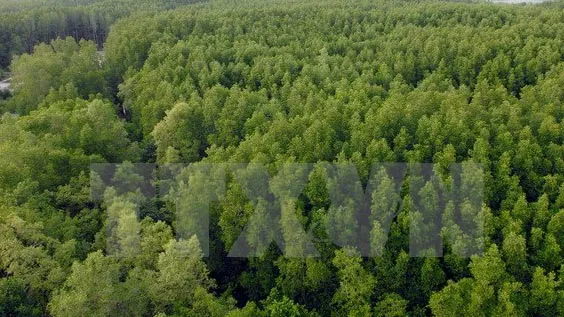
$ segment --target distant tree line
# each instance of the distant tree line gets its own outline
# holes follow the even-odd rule
[[[78,40],[84,39],[93,41],[101,48],[109,31],[110,26],[118,19],[129,15],[134,12],[141,11],[155,11],[175,8],[179,6],[200,2],[200,0],[155,1],[147,0],[136,1],[132,0],[92,0],[64,1],[47,0],[39,1],[26,0],[22,1],[0,0],[0,69],[6,69],[9,65],[13,56],[32,51],[34,46],[42,42],[46,43],[58,37],[64,38],[70,36]]]

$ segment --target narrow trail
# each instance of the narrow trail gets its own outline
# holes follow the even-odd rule
[[[12,90],[10,89],[11,85],[11,78],[8,78],[8,79],[1,81],[0,82],[0,91],[8,90]]]

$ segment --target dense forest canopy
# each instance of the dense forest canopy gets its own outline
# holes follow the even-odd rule
[[[162,11],[186,3],[182,1],[44,1],[30,9],[32,1],[0,0],[0,64],[10,62],[13,92],[0,95],[0,316],[446,316],[564,316],[564,2],[535,5],[506,5],[436,1],[215,1]],[[446,239],[459,228],[444,221],[442,257],[415,257],[410,255],[410,224],[421,220],[409,203],[415,185],[432,194],[439,184],[452,184],[448,170],[452,163],[481,164],[484,188],[477,216],[483,223],[483,253],[464,258],[456,250],[472,248],[459,239]],[[295,201],[282,207],[278,233],[266,232],[259,224],[244,230],[254,217],[268,215],[268,205],[247,193],[244,180],[264,171],[250,169],[245,176],[227,170],[224,195],[217,195],[213,177],[219,177],[219,169],[204,175],[198,167],[222,163],[260,163],[272,174],[287,163],[312,163],[305,186]],[[372,184],[370,211],[385,208],[388,214],[370,213],[362,222],[353,199],[333,204],[330,195],[338,179],[326,167],[328,163],[355,166],[359,178],[351,187]],[[425,183],[409,175],[397,194],[393,178],[383,169],[374,174],[371,167],[380,162],[434,163],[436,177]],[[300,227],[313,237],[318,257],[289,257],[271,239],[276,234],[289,245],[298,238]],[[172,180],[138,172],[136,163],[150,163],[158,169],[173,163],[194,163],[176,170]],[[249,245],[266,251],[256,257],[228,257],[228,252],[242,234]],[[120,163],[111,177],[115,186],[102,187],[102,176],[89,172],[93,163]],[[366,258],[349,240],[364,230],[380,255]],[[156,188],[172,187],[167,195],[145,195],[136,184],[145,179]],[[259,189],[273,197],[287,188],[275,177]],[[201,230],[204,219],[196,212],[209,201],[209,233]],[[73,24],[74,13],[94,24]],[[174,211],[187,207],[189,217],[181,217]],[[328,237],[336,229],[343,244]],[[102,188],[99,198],[91,196],[91,188]],[[64,22],[50,28],[50,21]],[[422,202],[435,207],[435,200]]]
[[[34,46],[42,42],[46,43],[59,37],[73,36],[77,41],[83,39],[91,40],[101,47],[109,31],[111,25],[118,19],[140,11],[159,11],[199,2],[201,0],[0,0],[0,70],[5,69],[9,66],[12,56],[31,52]]]

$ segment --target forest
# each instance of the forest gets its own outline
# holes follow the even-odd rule
[[[31,53],[35,45],[42,43],[48,43],[58,37],[62,38],[70,36],[78,40],[82,39],[94,41],[101,49],[111,26],[116,20],[136,12],[155,12],[198,2],[199,0],[67,0],[0,0],[0,70],[6,70],[10,63],[12,56],[24,53]]]
[[[0,92],[0,316],[564,316],[564,1],[514,5],[470,1],[402,0],[306,1],[284,0],[137,1],[129,0],[0,0],[0,66],[11,78],[11,90]],[[441,193],[459,183],[448,171],[458,163],[472,184],[483,184],[470,194],[481,199],[477,205],[454,199],[440,206]],[[434,164],[429,180],[407,175],[402,185],[386,168],[373,169],[383,163]],[[295,196],[272,221],[277,231],[253,220],[270,215],[266,197]],[[480,235],[470,242],[450,217],[481,227]],[[229,256],[240,240],[261,252],[252,256]],[[335,203],[339,190],[357,193],[366,189],[366,206],[347,196]],[[298,242],[308,234],[318,254],[307,257]],[[410,203],[418,195],[435,218],[427,219]],[[296,175],[285,174],[284,166],[302,163],[312,166]],[[93,167],[114,165],[109,181]],[[250,164],[246,171],[221,169],[228,164]],[[432,219],[440,219],[442,231],[429,235]],[[357,241],[362,239],[377,255],[367,256]],[[412,254],[413,236],[423,247],[422,254]],[[298,190],[283,181],[284,177],[305,185]],[[440,241],[439,254],[425,247]],[[352,167],[331,172],[329,165]],[[264,195],[254,197],[249,186]],[[159,177],[169,167],[170,177]]]

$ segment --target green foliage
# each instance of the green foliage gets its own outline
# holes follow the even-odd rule
[[[85,315],[100,316],[108,315],[118,311],[118,292],[117,285],[119,281],[119,265],[112,260],[103,256],[102,252],[97,252],[89,255],[87,259],[81,264],[77,263],[73,265],[72,271],[65,283],[65,287],[61,291],[54,295],[49,307],[50,311],[57,316],[71,316],[77,313]]]
[[[218,1],[166,11],[194,1],[0,0],[0,69],[11,63],[12,91],[0,97],[0,316],[317,316],[560,316],[564,314],[564,12],[562,1],[547,4],[515,6],[467,2],[423,1],[415,3],[402,1]],[[287,171],[256,186],[264,196],[251,198],[244,185],[265,172],[256,167],[239,176],[208,163],[262,163],[272,173],[289,162],[313,163],[315,168],[288,176]],[[142,197],[134,163],[159,163],[159,173],[167,163],[198,163],[182,170],[170,180],[150,179],[157,190],[170,189],[166,196]],[[435,163],[435,175],[428,180],[409,176],[401,186],[384,169],[372,170],[375,162]],[[441,207],[439,190],[454,185],[450,164],[463,162],[465,181],[460,185],[474,197],[485,196],[481,205],[451,201]],[[87,173],[90,163],[122,163],[101,202],[90,196],[90,187],[101,186],[101,177]],[[443,257],[411,258],[410,239],[415,236],[423,253],[439,238],[444,242]],[[259,251],[256,257],[245,259],[226,256],[238,240]],[[483,237],[467,240],[461,226],[478,228],[483,221]],[[275,209],[268,201],[276,197],[280,212],[271,229],[266,220]],[[482,164],[484,192],[474,190],[481,176],[468,163]],[[314,244],[320,257],[300,258]],[[308,179],[303,190],[294,193],[289,186],[299,182]],[[430,235],[436,224],[428,216],[441,223],[440,234]],[[373,259],[362,258],[359,251],[377,254]],[[418,207],[409,200],[426,196]],[[348,167],[332,170],[326,162]],[[462,259],[461,252],[479,253]],[[274,238],[287,244],[278,249]],[[208,173],[196,167],[212,166]],[[346,189],[351,197],[338,196]]]
[[[32,55],[25,54],[16,58],[12,64],[14,96],[7,105],[9,111],[20,113],[27,113],[37,107],[49,93],[51,89],[58,90],[63,87],[68,91],[70,86],[79,97],[86,98],[95,94],[106,94],[104,75],[102,67],[102,57],[97,53],[97,49],[94,43],[87,41],[82,41],[78,43],[73,39],[69,37],[63,40],[58,39],[46,44],[41,44],[35,47]]]
[[[345,248],[336,252],[333,262],[338,271],[337,274],[340,280],[340,284],[333,298],[333,302],[337,309],[340,315],[357,316],[370,316],[372,308],[370,299],[372,295],[377,281],[373,276],[362,267],[362,260],[359,256],[355,254],[355,250]]]
[[[43,0],[39,1],[33,0],[16,1],[8,0],[1,0],[0,5],[0,70],[6,68],[10,63],[12,57],[26,52],[30,52],[35,45],[41,42],[47,43],[59,37],[71,36],[78,40],[84,39],[94,41],[100,48],[104,42],[110,30],[110,26],[118,19],[139,11],[158,11],[195,3],[201,1],[195,0],[156,1],[120,0],[116,1],[94,0]]]
[[[380,301],[376,304],[375,311],[375,316],[381,316],[398,317],[407,316],[406,307],[408,302],[400,296],[392,293],[393,294],[388,294]]]

